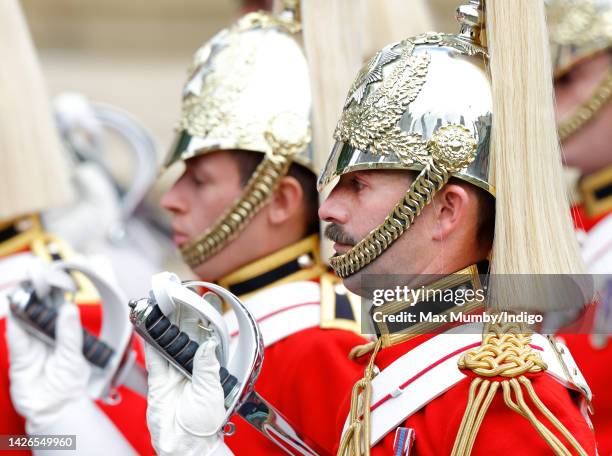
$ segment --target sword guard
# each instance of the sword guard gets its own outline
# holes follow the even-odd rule
[[[221,368],[219,372],[225,399],[226,416],[218,432],[233,432],[229,418],[240,409],[252,391],[263,361],[263,341],[255,320],[239,299],[227,290],[215,284],[195,281],[182,283],[175,274],[164,272],[152,277],[152,289],[148,298],[130,301],[130,320],[138,333],[187,378],[191,379],[193,371],[193,359],[200,344],[191,338],[177,325],[172,323],[169,317],[181,306],[185,306],[197,312],[205,324],[202,330],[206,338],[214,337],[219,340],[217,354]],[[240,336],[233,356],[229,357],[229,333],[224,319],[207,295],[201,296],[192,289],[202,287],[212,291],[214,297],[224,299],[234,311],[239,323]]]
[[[46,263],[33,261],[29,269],[27,279],[8,295],[10,309],[27,331],[49,345],[55,345],[55,328],[58,305],[64,305],[66,291],[75,292],[75,287],[71,272],[78,272],[91,281],[99,294],[103,311],[102,327],[99,336],[95,336],[83,328],[83,355],[94,367],[90,376],[87,389],[91,398],[109,400],[109,396],[117,387],[116,376],[123,366],[124,360],[129,359],[130,343],[133,332],[126,318],[128,312],[123,295],[115,286],[79,261],[57,261]],[[146,391],[135,391],[145,395]]]
[[[150,308],[144,321],[144,328],[147,333],[142,333],[142,325],[136,326],[136,331],[140,334],[169,360],[182,371],[191,377],[193,370],[193,360],[196,352],[200,345],[189,337],[186,333],[181,331],[178,326],[171,323],[169,318],[164,315],[153,297],[147,299],[146,305]],[[234,389],[238,381],[235,377],[231,375],[225,367],[221,366],[219,371],[220,379],[223,389],[225,398],[228,398]],[[138,305],[138,301],[130,301],[129,305],[131,309],[135,309]]]

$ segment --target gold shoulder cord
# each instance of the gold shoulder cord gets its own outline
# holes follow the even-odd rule
[[[501,384],[505,403],[509,408],[525,418],[531,423],[556,455],[571,456],[571,452],[551,430],[541,421],[536,416],[525,400],[524,390],[538,410],[569,443],[580,456],[587,456],[586,452],[566,428],[543,403],[537,395],[530,380],[524,375],[546,371],[547,366],[538,353],[529,346],[532,337],[519,324],[491,325],[486,329],[481,346],[465,353],[459,361],[459,368],[471,371],[478,376],[471,381],[468,400],[451,456],[465,456],[471,454],[475,440],[486,413]],[[493,377],[503,377],[508,379],[500,380],[489,380]]]
[[[197,240],[182,247],[181,252],[184,260],[193,269],[215,254],[230,241],[235,238],[258,211],[268,202],[283,176],[287,173],[295,155],[304,149],[310,141],[310,133],[306,121],[288,112],[277,116],[271,121],[270,129],[265,136],[271,147],[272,153],[266,155],[263,161],[258,166],[246,186],[243,193],[218,221]]]
[[[341,441],[337,454],[337,456],[351,455],[352,456],[370,456],[370,435],[371,437],[370,423],[372,388],[371,384],[374,377],[374,362],[379,351],[382,345],[382,339],[379,338],[375,344],[374,348],[363,378],[356,383],[353,387],[351,398],[349,420],[349,426]]]

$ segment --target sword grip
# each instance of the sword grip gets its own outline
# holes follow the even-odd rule
[[[58,314],[56,309],[41,302],[32,290],[29,296],[28,302],[22,310],[15,306],[11,305],[11,309],[25,320],[32,326],[52,340],[56,340],[56,325]],[[83,347],[82,352],[85,358],[92,364],[101,368],[105,368],[114,352],[107,344],[101,341],[87,330],[83,327]]]
[[[161,349],[177,363],[185,369],[189,374],[193,374],[193,360],[196,352],[199,347],[198,343],[192,340],[166,317],[161,311],[156,303],[151,310],[145,321],[145,328],[151,338],[158,344]],[[227,371],[225,367],[220,367],[219,374],[225,398],[229,395],[237,384],[237,379]]]

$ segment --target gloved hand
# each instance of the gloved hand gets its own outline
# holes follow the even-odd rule
[[[219,377],[219,363],[215,353],[216,343],[210,340],[203,343],[195,354],[192,380],[190,381],[151,346],[146,344],[145,351],[149,382],[147,420],[154,447],[159,455],[211,455],[232,454],[223,443],[222,435],[216,432],[225,418],[224,397]],[[187,333],[193,340],[200,341],[197,323],[198,319],[181,307],[183,316],[180,320],[181,330]]]
[[[38,434],[57,421],[65,408],[71,404],[87,397],[87,385],[90,373],[90,366],[82,354],[82,331],[77,308],[72,304],[64,304],[59,308],[56,326],[56,344],[54,348],[28,333],[9,311],[7,326],[7,335],[10,358],[9,374],[11,382],[10,391],[14,407],[26,420],[26,429],[29,434]]]
[[[135,455],[134,451],[120,432],[92,400],[87,393],[87,386],[90,374],[90,366],[82,354],[82,332],[78,310],[75,305],[66,303],[59,307],[55,331],[57,344],[53,347],[29,334],[9,311],[7,318],[7,336],[10,359],[9,373],[11,385],[10,393],[14,407],[26,420],[26,433],[31,434],[64,435],[76,435],[76,455],[101,456],[110,454],[121,455]],[[44,456],[63,456],[67,451],[59,450],[44,450]],[[35,456],[40,453],[34,449]]]

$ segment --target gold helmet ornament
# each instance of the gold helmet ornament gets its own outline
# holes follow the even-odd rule
[[[612,47],[612,0],[545,0],[553,65],[555,70],[555,77],[562,77],[582,61],[600,53],[609,52]],[[571,114],[560,122],[558,127],[561,140],[565,140],[586,125],[612,97],[612,63],[605,76],[587,100],[583,103]]]
[[[336,141],[319,180],[320,191],[344,174],[360,170],[394,169],[416,171],[416,177],[404,196],[382,223],[348,251],[331,259],[330,263],[340,277],[350,276],[377,259],[411,226],[414,220],[451,177],[459,178],[496,197],[496,222],[491,268],[495,273],[566,273],[582,271],[582,265],[571,227],[567,198],[561,178],[561,163],[554,123],[552,84],[543,71],[536,75],[525,72],[526,68],[551,68],[542,3],[520,0],[502,6],[505,0],[472,1],[458,8],[460,34],[427,33],[385,46],[361,69],[349,91],[334,136]],[[523,27],[528,33],[517,33],[513,26]],[[483,7],[487,8],[487,22],[485,26]],[[542,16],[542,24],[530,18]],[[527,46],[534,52],[524,53]]]
[[[236,237],[246,224],[269,199],[281,178],[286,174],[292,162],[302,165],[315,173],[310,145],[310,123],[311,95],[308,64],[299,42],[301,26],[298,20],[298,2],[285,0],[283,10],[277,15],[261,12],[247,14],[230,27],[221,31],[196,52],[183,93],[182,112],[175,143],[166,162],[166,166],[214,151],[223,150],[242,150],[262,154],[264,158],[253,173],[240,198],[208,229],[196,240],[181,247],[182,256],[188,265],[193,268],[206,261]]]
[[[0,151],[3,160],[0,169],[0,180],[2,187],[0,194],[0,223],[8,222],[23,216],[68,203],[72,196],[69,174],[49,105],[45,84],[36,52],[23,13],[17,0],[0,1],[0,60],[5,63],[0,68]]]

